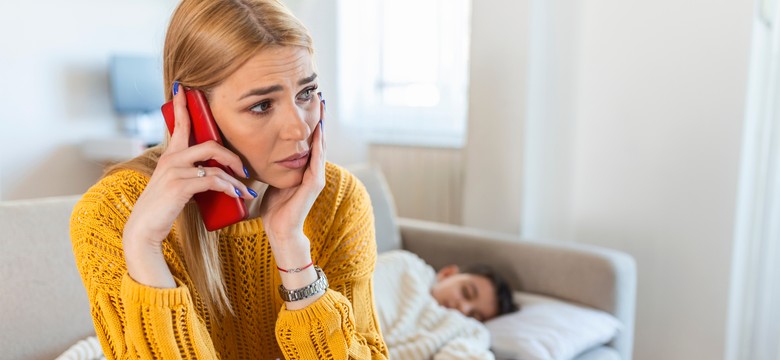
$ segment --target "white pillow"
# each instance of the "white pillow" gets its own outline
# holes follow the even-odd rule
[[[602,311],[573,304],[547,297],[526,293],[514,293],[515,302],[521,307],[518,312],[497,317],[485,323],[491,334],[492,350],[498,359],[549,360],[566,360],[571,359],[587,349],[609,342],[617,333],[621,326],[620,322],[610,314]]]

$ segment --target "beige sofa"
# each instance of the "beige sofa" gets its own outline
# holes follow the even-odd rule
[[[358,166],[350,168],[364,182],[371,196],[375,211],[379,252],[400,248],[415,252],[436,268],[451,262],[466,265],[474,263],[490,263],[507,276],[511,285],[524,291],[547,295],[590,306],[611,313],[623,323],[623,331],[609,344],[580,355],[576,360],[613,359],[630,359],[632,349],[636,278],[634,260],[626,254],[601,248],[564,243],[528,241],[505,235],[441,224],[397,218],[391,197],[381,172],[369,166]],[[72,257],[68,226],[71,210],[78,196],[0,202],[0,332],[0,347],[3,359],[52,359],[77,341],[94,333],[84,290]]]

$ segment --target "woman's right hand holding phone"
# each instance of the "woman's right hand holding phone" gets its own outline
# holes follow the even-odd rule
[[[123,236],[123,246],[129,275],[137,282],[149,286],[161,288],[175,288],[176,284],[163,256],[162,249],[162,242],[168,235],[175,220],[194,194],[210,190],[221,192],[233,197],[254,198],[244,184],[218,167],[202,167],[203,173],[196,163],[212,159],[229,168],[236,174],[246,174],[245,169],[239,157],[213,140],[189,147],[189,142],[191,125],[184,92],[178,83],[174,83],[174,99],[175,129],[171,137],[167,148],[163,153],[146,187],[136,202],[125,226]]]

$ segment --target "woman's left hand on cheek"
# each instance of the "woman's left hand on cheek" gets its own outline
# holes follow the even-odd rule
[[[315,201],[325,186],[325,142],[321,121],[316,127],[314,131],[309,162],[304,172],[302,182],[299,186],[287,189],[269,188],[264,197],[260,212],[265,230],[268,235],[273,252],[279,266],[286,266],[295,267],[306,264],[298,263],[307,260],[300,257],[309,257],[310,244],[303,232],[303,224]]]

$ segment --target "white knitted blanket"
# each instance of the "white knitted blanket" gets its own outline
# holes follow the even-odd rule
[[[411,252],[400,250],[383,253],[379,255],[374,276],[374,291],[379,320],[385,342],[389,349],[391,359],[419,360],[470,359],[491,360],[495,357],[490,351],[490,334],[483,324],[458,312],[439,305],[429,292],[435,280],[435,271],[421,259]]]
[[[91,336],[78,342],[72,346],[65,352],[56,358],[55,360],[106,360],[99,342],[95,336]]]

